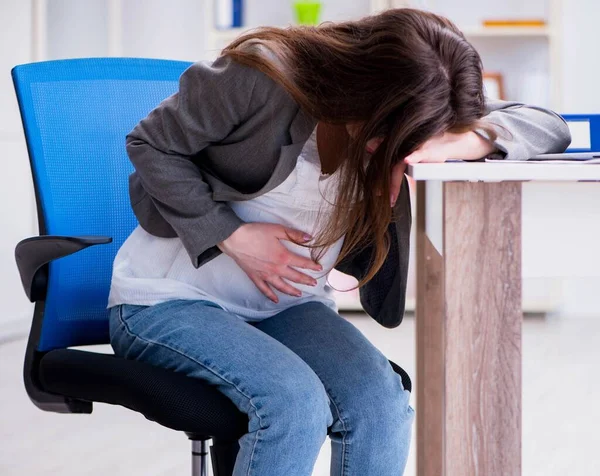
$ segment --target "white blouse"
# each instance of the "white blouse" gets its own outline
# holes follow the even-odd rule
[[[231,257],[222,253],[197,269],[193,266],[188,254],[179,238],[160,238],[149,234],[138,225],[119,250],[114,261],[108,307],[124,304],[151,305],[174,299],[208,300],[248,321],[257,321],[271,316],[289,307],[310,301],[320,301],[338,312],[331,288],[325,283],[342,246],[344,237],[327,249],[320,262],[324,270],[319,272],[301,268],[295,268],[316,279],[318,285],[312,286],[287,281],[302,292],[302,297],[291,296],[272,288],[279,299],[279,303],[274,303],[262,293]],[[295,168],[285,181],[274,189],[251,200],[227,203],[244,222],[278,223],[315,236],[322,225],[330,217],[337,190],[338,173],[323,176],[317,148],[316,127],[299,155]],[[282,244],[293,252],[302,256],[310,257],[310,248],[303,247],[286,240],[281,240]]]

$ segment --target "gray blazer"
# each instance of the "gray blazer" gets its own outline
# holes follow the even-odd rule
[[[286,179],[293,169],[300,151],[316,125],[316,120],[303,111],[285,90],[260,71],[223,57],[212,63],[196,62],[181,74],[178,92],[164,100],[126,136],[126,149],[135,169],[129,180],[131,206],[141,226],[156,237],[180,237],[196,269],[222,252],[215,246],[232,234],[243,222],[225,202],[251,199],[272,190]],[[411,217],[410,197],[405,178],[394,212],[397,219],[389,225],[391,248],[384,264],[373,279],[360,289],[360,300],[366,312],[384,327],[398,327],[403,317],[407,279]],[[495,146],[511,159],[526,159],[536,154],[564,151],[570,142],[570,134],[565,122],[551,111],[514,102],[490,101],[487,106],[489,120],[502,126],[512,133],[512,138],[497,139]],[[335,268],[360,280],[368,268],[372,250],[368,248],[350,254]]]

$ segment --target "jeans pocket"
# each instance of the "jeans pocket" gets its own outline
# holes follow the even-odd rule
[[[119,305],[114,307],[110,308],[109,321],[109,340],[112,347],[116,351],[115,345],[122,335],[125,327],[125,325],[121,319],[120,315],[122,306]]]
[[[135,317],[139,312],[148,307],[148,306],[121,304],[110,309],[109,326],[109,331],[111,342],[118,331],[122,331],[126,329],[130,329],[136,320]]]
[[[119,317],[121,321],[125,322],[140,311],[147,308],[149,306],[137,305],[123,304],[119,306]]]

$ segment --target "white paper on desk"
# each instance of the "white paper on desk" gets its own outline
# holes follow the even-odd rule
[[[487,163],[492,163],[531,164],[545,165],[552,164],[567,164],[571,165],[576,164],[600,164],[600,158],[596,158],[592,159],[581,159],[563,160],[557,159],[535,160],[523,160],[525,161],[517,160],[489,159],[484,160]]]

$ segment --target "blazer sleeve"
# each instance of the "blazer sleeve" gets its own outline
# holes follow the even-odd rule
[[[134,211],[142,227],[152,234],[154,229],[161,229],[151,222],[164,219],[181,240],[193,263],[196,268],[220,253],[216,245],[232,234],[243,222],[226,203],[213,201],[211,188],[203,179],[201,172],[191,158],[211,143],[221,141],[253,112],[253,93],[259,71],[238,63],[227,57],[221,57],[213,63],[195,62],[180,75],[178,91],[163,101],[126,136],[126,151],[136,170],[130,177],[130,194]],[[159,212],[160,217],[146,212],[152,206]]]
[[[564,119],[557,114],[547,109],[515,102],[495,100],[488,100],[486,104],[486,113],[484,120],[493,125],[500,126],[495,128],[499,135],[493,143],[499,151],[501,157],[512,160],[526,160],[536,155],[546,153],[560,153],[565,151],[571,142],[571,137],[569,129]],[[483,131],[477,131],[483,137],[487,139],[487,134]]]

